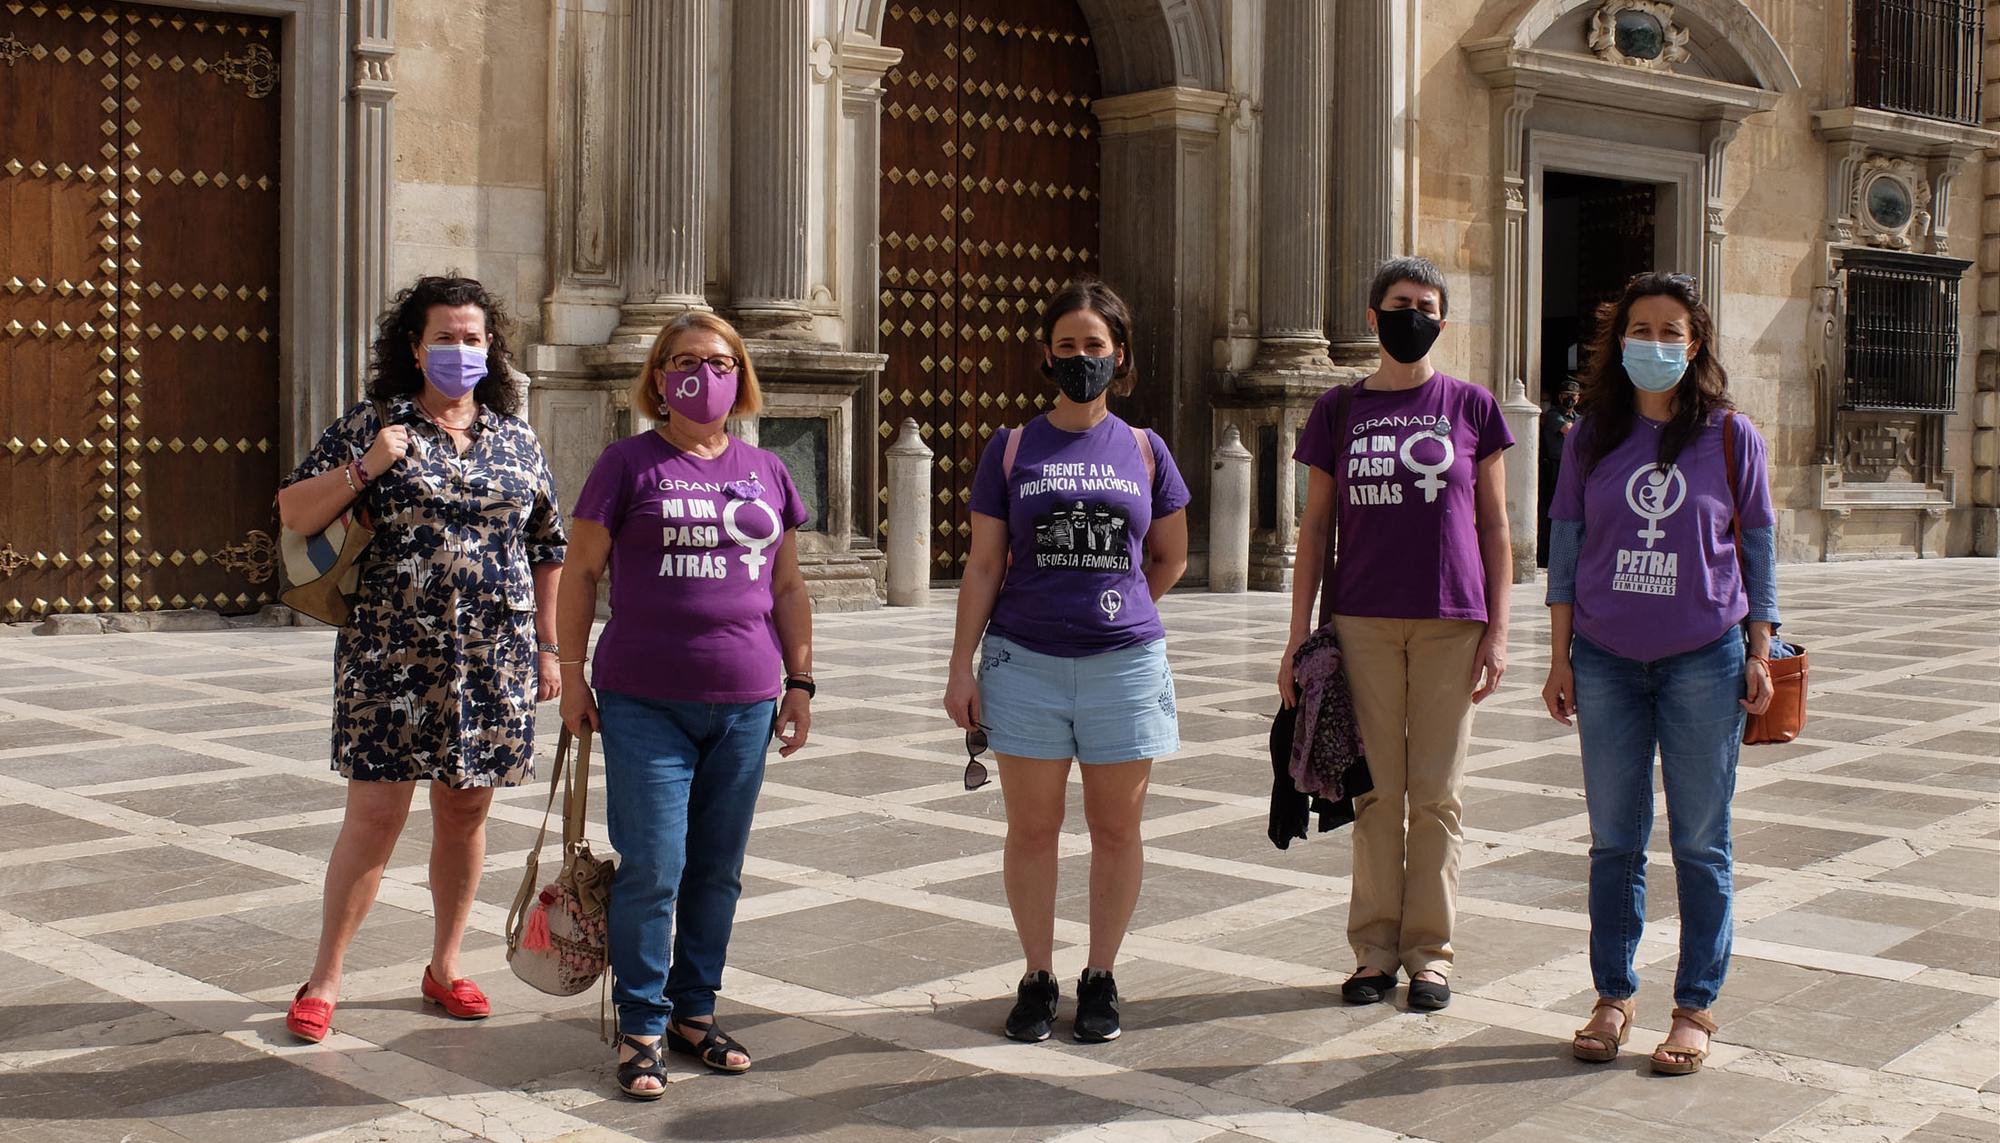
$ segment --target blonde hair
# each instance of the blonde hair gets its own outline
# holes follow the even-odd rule
[[[738,392],[731,414],[738,417],[758,415],[764,409],[761,390],[743,338],[730,323],[710,312],[689,310],[676,316],[662,328],[652,344],[642,369],[630,392],[630,406],[656,421],[666,421],[670,415],[656,382],[656,375],[668,369],[674,345],[683,334],[696,331],[712,333],[722,338],[738,361]]]

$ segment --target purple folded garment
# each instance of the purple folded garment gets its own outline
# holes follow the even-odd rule
[[[1365,756],[1350,690],[1342,668],[1342,657],[1331,623],[1313,634],[1303,643],[1294,658],[1294,679],[1300,696],[1290,767],[1293,783],[1300,792],[1338,801],[1345,796],[1348,773]]]

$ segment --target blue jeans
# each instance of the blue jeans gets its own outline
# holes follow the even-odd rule
[[[1704,1010],[1714,1003],[1725,976],[1731,951],[1733,882],[1730,813],[1745,715],[1738,702],[1744,695],[1745,643],[1736,628],[1699,650],[1645,663],[1617,656],[1578,635],[1571,651],[1591,836],[1589,891],[1590,958],[1596,991],[1603,997],[1630,998],[1638,989],[1633,962],[1645,922],[1646,850],[1653,823],[1652,770],[1656,749],[1660,760],[1679,901],[1682,940],[1673,996],[1679,1007]]]
[[[638,1036],[661,1036],[669,1020],[712,1016],[741,887],[741,872],[775,716],[776,701],[719,704],[649,700],[602,689],[596,694],[601,716],[609,837],[619,857],[609,903],[609,957],[615,976],[613,991],[621,1031]]]

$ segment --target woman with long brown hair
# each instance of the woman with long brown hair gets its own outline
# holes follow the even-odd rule
[[[1734,412],[1708,309],[1686,275],[1651,273],[1633,278],[1618,301],[1603,308],[1583,387],[1583,418],[1568,436],[1553,506],[1548,599],[1552,620],[1552,661],[1542,696],[1552,716],[1567,726],[1580,711],[1583,772],[1592,839],[1589,877],[1590,959],[1598,1000],[1571,1048],[1579,1060],[1609,1061],[1629,1036],[1638,982],[1632,964],[1645,922],[1646,850],[1653,818],[1652,765],[1660,758],[1678,893],[1681,940],[1670,1034],[1650,1058],[1655,1073],[1681,1075],[1699,1070],[1717,1026],[1711,1014],[1730,957],[1733,897],[1730,810],[1745,714],[1763,713],[1773,694],[1768,661],[1777,620],[1775,533],[1764,442],[1748,419]]]

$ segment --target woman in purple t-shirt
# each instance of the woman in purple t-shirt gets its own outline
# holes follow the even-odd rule
[[[1709,1012],[1724,979],[1731,948],[1732,853],[1730,811],[1745,715],[1764,712],[1772,693],[1768,659],[1777,616],[1774,524],[1764,443],[1750,422],[1733,411],[1709,313],[1686,276],[1652,273],[1633,278],[1616,304],[1604,308],[1583,387],[1583,418],[1567,439],[1552,508],[1548,600],[1552,621],[1551,664],[1543,695],[1551,715],[1567,726],[1580,713],[1583,772],[1592,839],[1589,876],[1590,962],[1599,1000],[1572,1044],[1577,1059],[1615,1060],[1633,1021],[1634,957],[1645,923],[1645,864],[1653,814],[1653,761],[1660,757],[1678,892],[1681,939],[1671,1031],[1649,1061],[1656,1073],[1680,1075],[1699,1070],[1716,1025]]]
[[[1140,826],[1151,761],[1179,748],[1173,685],[1156,601],[1179,579],[1186,567],[1188,492],[1162,439],[1107,412],[1107,392],[1131,390],[1130,315],[1124,301],[1099,281],[1066,285],[1043,311],[1044,369],[1059,393],[1052,411],[991,440],[974,478],[972,547],[961,585],[945,706],[975,754],[989,744],[998,758],[1008,823],[1004,857],[1005,887],[1028,968],[1004,1031],[1012,1039],[1035,1043],[1050,1036],[1060,995],[1052,966],[1058,851],[1071,759],[1080,761],[1091,847],[1090,956],[1079,983],[1073,1038],[1087,1044],[1115,1039],[1121,1031],[1112,969],[1137,899],[1143,872]]]
[[[1341,991],[1351,1004],[1376,1004],[1393,993],[1399,969],[1409,971],[1408,1004],[1431,1011],[1449,1004],[1464,769],[1474,704],[1494,692],[1504,671],[1511,565],[1502,451],[1514,444],[1497,402],[1485,388],[1439,373],[1429,351],[1444,326],[1448,303],[1443,276],[1424,258],[1400,258],[1383,265],[1371,285],[1369,319],[1383,347],[1378,369],[1347,392],[1335,387],[1318,401],[1299,437],[1294,459],[1310,466],[1307,500],[1300,524],[1290,638],[1279,667],[1279,692],[1287,706],[1297,703],[1292,658],[1310,633],[1316,595],[1325,584],[1374,789],[1355,799],[1354,856],[1348,935],[1358,966]],[[1338,510],[1338,558],[1334,569],[1322,569],[1328,534]]]
[[[775,728],[788,757],[806,743],[811,696],[811,610],[796,554],[794,532],[811,514],[779,458],[727,434],[726,417],[755,415],[762,407],[756,376],[741,338],[727,321],[692,311],[670,321],[656,338],[631,395],[631,407],[662,423],[611,445],[595,464],[575,507],[569,568],[557,611],[563,646],[578,652],[563,661],[563,722],[574,732],[602,725],[609,837],[620,858],[609,898],[609,949],[620,1032],[618,1083],[632,1098],[655,1099],[665,1090],[659,1041],[719,1072],[745,1072],[752,1062],[742,1046],[716,1026],[713,1015],[741,884],[740,877],[768,744]],[[611,568],[610,613],[587,685],[584,654],[596,608],[597,583]]]

